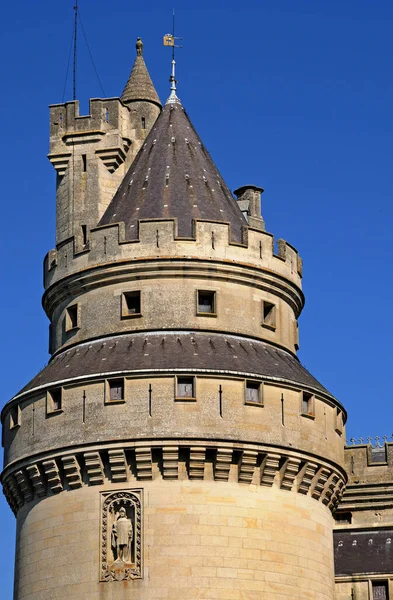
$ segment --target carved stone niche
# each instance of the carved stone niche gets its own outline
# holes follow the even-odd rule
[[[101,497],[101,527],[100,554],[101,558],[100,581],[106,582],[138,579],[143,577],[142,564],[142,490],[119,490],[115,492],[102,492]]]

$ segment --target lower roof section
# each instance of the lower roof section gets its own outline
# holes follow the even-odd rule
[[[17,396],[53,384],[65,384],[74,380],[119,374],[135,374],[139,373],[154,374],[173,372],[212,373],[254,378],[298,385],[329,397],[336,402],[334,398],[301,364],[298,359],[288,352],[264,342],[230,335],[195,332],[173,331],[161,332],[134,333],[96,340],[78,345],[56,355],[43,370],[22,389]]]
[[[338,530],[334,532],[334,545],[335,567],[336,577],[354,576],[358,574],[389,574],[392,572],[393,548],[393,528],[381,529],[372,528],[368,530]]]

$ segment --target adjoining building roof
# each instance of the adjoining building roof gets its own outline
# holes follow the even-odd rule
[[[348,576],[367,573],[380,574],[390,574],[392,570],[393,549],[392,546],[393,529],[391,527],[386,529],[378,529],[370,528],[366,530],[338,530],[334,532],[334,546],[335,572],[336,576]]]
[[[24,393],[41,386],[45,386],[72,379],[105,376],[111,373],[175,373],[180,371],[187,372],[219,373],[243,377],[254,377],[269,380],[278,380],[302,386],[333,397],[301,364],[292,354],[262,341],[246,339],[239,336],[224,335],[205,332],[156,332],[126,334],[84,343],[56,355],[42,371],[19,392]]]
[[[177,236],[193,238],[193,223],[194,219],[229,223],[231,241],[239,243],[243,241],[243,229],[248,225],[236,201],[218,171],[208,152],[201,141],[181,103],[177,101],[166,104],[102,218],[99,225],[106,225],[124,221],[126,240],[138,239],[138,219],[177,219]]]
[[[161,108],[161,103],[146,66],[143,56],[143,44],[141,38],[138,38],[136,44],[137,56],[125,87],[121,97],[122,103],[127,104],[136,101],[148,101],[156,104]]]

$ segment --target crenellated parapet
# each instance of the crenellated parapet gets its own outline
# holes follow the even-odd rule
[[[176,236],[176,220],[140,221],[138,242],[125,241],[123,224],[102,227],[91,230],[89,247],[83,252],[75,252],[74,240],[70,239],[48,254],[44,264],[46,290],[43,303],[48,316],[52,323],[52,352],[64,346],[109,333],[177,328],[216,329],[266,339],[295,351],[298,346],[297,319],[303,307],[304,299],[301,289],[301,261],[296,250],[283,240],[279,240],[275,253],[273,235],[249,228],[243,244],[230,243],[230,228],[228,224],[202,221],[194,221],[195,238],[186,240]],[[121,307],[123,295],[134,291],[140,293],[143,306],[137,318],[127,319]],[[205,290],[215,296],[214,318],[198,312],[196,296],[199,290]],[[68,334],[66,324],[67,310],[80,304],[81,319]],[[94,305],[106,295],[108,310],[97,319],[99,307]],[[174,312],[173,297],[184,299],[183,310]],[[190,276],[192,285],[183,286],[185,276]],[[94,291],[99,287],[101,295],[99,299]]]
[[[224,223],[194,220],[194,238],[185,239],[177,236],[177,219],[152,219],[139,222],[137,241],[125,240],[124,223],[93,228],[90,234],[89,246],[81,252],[77,250],[74,237],[69,238],[48,253],[44,262],[44,283],[46,290],[61,279],[81,270],[126,260],[136,260],[165,257],[187,257],[198,260],[202,259],[226,261],[268,270],[289,281],[301,289],[302,273],[302,261],[296,249],[284,240],[278,239],[276,249],[273,234],[263,231],[246,228],[241,244],[231,242],[230,226]]]

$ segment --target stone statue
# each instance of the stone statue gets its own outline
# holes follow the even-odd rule
[[[119,510],[116,520],[113,525],[112,529],[111,542],[113,552],[116,560],[119,560],[123,562],[131,562],[131,543],[133,539],[133,529],[131,521],[127,516],[126,509],[122,506]]]

